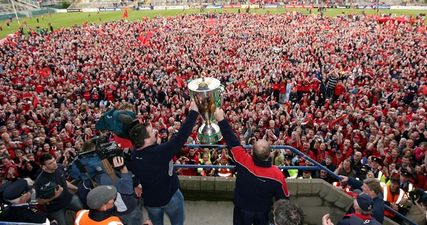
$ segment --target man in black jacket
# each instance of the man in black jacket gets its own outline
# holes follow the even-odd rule
[[[273,196],[276,200],[290,197],[284,175],[277,167],[272,166],[270,154],[270,147],[267,141],[263,140],[257,141],[253,146],[253,155],[251,156],[240,144],[239,140],[232,130],[231,126],[224,118],[224,113],[222,109],[217,109],[214,115],[217,121],[225,141],[236,163],[237,178],[236,179],[236,187],[234,193],[234,202],[233,225],[248,225],[252,224],[259,225],[268,225],[268,215],[271,209]]]
[[[11,204],[11,205],[7,207],[5,211],[1,213],[0,220],[11,222],[16,222],[39,223],[44,223],[48,221],[46,215],[40,212],[33,211],[28,203],[31,199],[31,190],[29,189],[27,181],[23,179],[20,179],[12,183],[4,184],[8,186],[6,186],[3,194],[3,199]]]
[[[58,166],[55,158],[49,154],[45,154],[40,157],[40,162],[42,170],[35,182],[34,186],[35,186],[37,200],[39,204],[46,206],[46,210],[49,216],[60,224],[74,224],[69,218],[67,221],[65,214],[67,210],[77,211],[83,208],[83,206],[78,196],[72,193],[71,191],[77,191],[77,187],[70,182],[66,180],[66,174],[63,167]]]
[[[172,137],[170,141],[159,145],[156,142],[156,135],[151,125],[147,124],[138,124],[131,128],[129,134],[131,140],[135,148],[132,156],[132,160],[126,163],[126,165],[140,181],[144,192],[144,204],[154,225],[162,225],[163,221],[164,211],[168,216],[172,225],[182,225],[184,222],[184,199],[182,194],[179,189],[179,181],[177,175],[174,170],[172,158],[180,151],[190,135],[198,117],[198,110],[196,105],[193,101],[190,106],[190,110],[186,120],[177,134]]]

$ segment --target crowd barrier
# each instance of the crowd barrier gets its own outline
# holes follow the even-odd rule
[[[233,165],[207,165],[187,164],[175,164],[174,167],[177,168],[193,168],[212,169],[233,169],[236,167]],[[279,166],[278,168],[282,170],[291,170],[295,169],[298,170],[315,171],[320,169],[316,166]]]

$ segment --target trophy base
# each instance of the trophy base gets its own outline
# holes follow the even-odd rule
[[[216,124],[212,123],[208,125],[204,124],[199,128],[198,133],[198,138],[200,143],[205,144],[215,144],[220,141],[222,140],[222,134],[221,134],[219,126]]]

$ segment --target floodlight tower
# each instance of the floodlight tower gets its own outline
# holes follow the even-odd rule
[[[18,24],[19,25],[20,25],[20,21],[18,16],[14,2],[14,0],[10,0],[11,3],[16,17]]]

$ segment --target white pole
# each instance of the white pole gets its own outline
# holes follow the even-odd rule
[[[18,25],[20,25],[20,21],[15,7],[14,0],[10,0],[13,8],[14,10],[15,15],[18,23]]]

